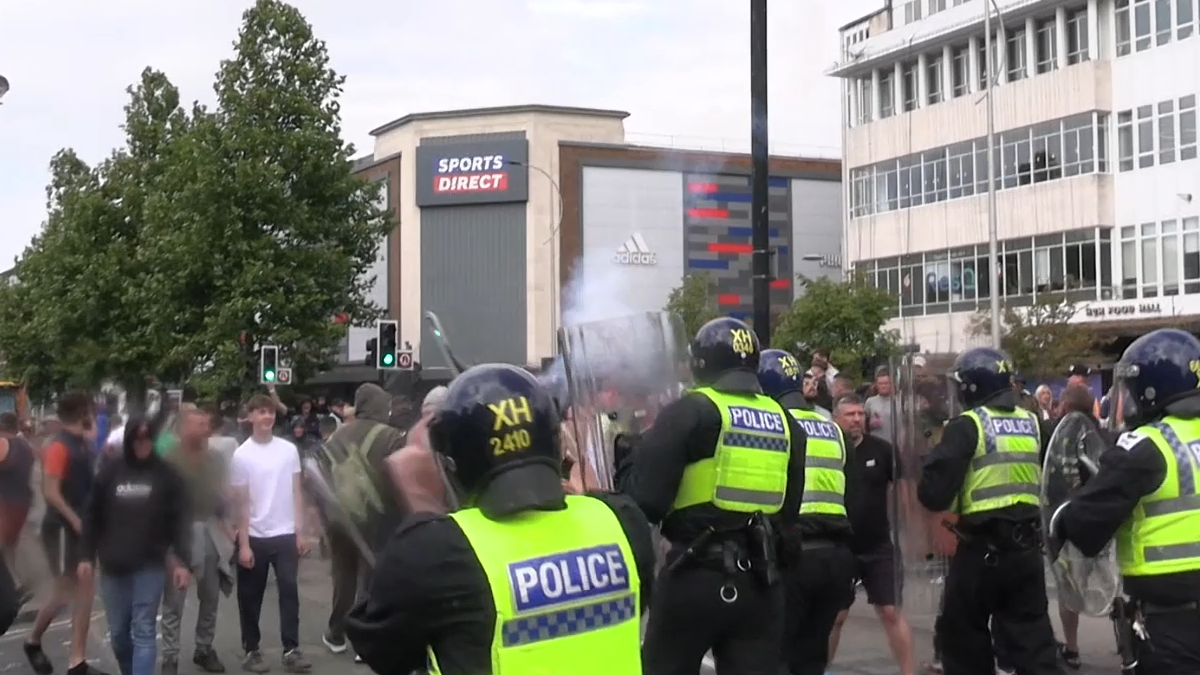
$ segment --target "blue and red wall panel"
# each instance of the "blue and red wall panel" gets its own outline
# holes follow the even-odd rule
[[[684,211],[687,273],[704,273],[715,279],[718,303],[725,314],[746,320],[752,319],[752,245],[750,176],[719,174],[684,174]],[[770,242],[775,254],[774,266],[777,278],[772,282],[771,301],[774,308],[788,308],[793,300],[793,273],[790,179],[771,177],[769,184],[769,200]]]

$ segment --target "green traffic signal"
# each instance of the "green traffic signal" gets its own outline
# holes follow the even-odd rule
[[[383,354],[382,361],[384,365],[389,367],[395,364],[395,355],[388,353],[390,354]]]
[[[265,371],[263,377],[268,382],[274,382],[276,378],[276,374],[275,371],[267,370],[269,371]]]

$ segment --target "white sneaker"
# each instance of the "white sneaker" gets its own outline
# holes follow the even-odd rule
[[[332,654],[341,654],[347,651],[348,646],[344,640],[340,644],[331,640],[328,634],[322,634],[322,642]]]

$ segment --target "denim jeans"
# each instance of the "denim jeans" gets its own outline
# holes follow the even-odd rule
[[[161,566],[152,566],[128,575],[101,575],[100,591],[108,621],[113,652],[122,675],[155,675],[157,652],[157,617],[166,581],[165,569]]]

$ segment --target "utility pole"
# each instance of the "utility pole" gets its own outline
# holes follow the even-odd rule
[[[986,94],[986,134],[988,232],[989,238],[989,267],[990,311],[992,348],[1001,349],[1001,339],[1000,294],[999,285],[1001,281],[998,250],[998,221],[997,216],[995,150],[996,139],[995,106],[995,97],[998,71],[994,50],[997,46],[993,41],[992,22],[993,3],[989,0],[983,2],[985,17],[985,44],[988,90]]]
[[[750,74],[752,105],[751,155],[752,165],[751,191],[752,201],[751,211],[753,262],[753,326],[764,349],[768,347],[771,335],[770,310],[771,255],[769,229],[769,149],[768,126],[768,53],[767,0],[751,0],[751,70]]]

